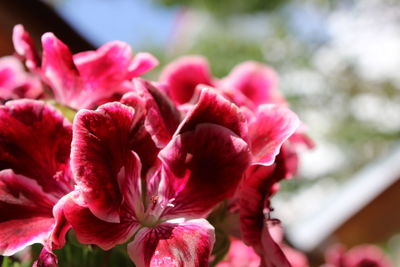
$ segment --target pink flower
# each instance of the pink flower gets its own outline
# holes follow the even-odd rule
[[[230,247],[228,253],[223,261],[222,261],[215,266],[219,267],[260,267],[260,257],[256,254],[252,248],[247,246],[240,240],[232,238],[231,240]]]
[[[159,136],[154,138],[154,125],[170,125],[165,121],[169,116],[160,116],[160,105],[152,105],[147,96],[156,94],[152,91],[123,97],[125,104],[132,104],[135,108],[119,103],[111,103],[101,106],[95,111],[83,110],[79,111],[74,121],[74,132],[72,146],[72,168],[78,189],[66,196],[63,210],[66,217],[73,227],[80,242],[86,244],[95,244],[104,249],[109,249],[118,244],[128,242],[128,254],[137,266],[206,266],[214,243],[214,229],[204,218],[217,203],[233,195],[250,160],[247,145],[241,136],[244,121],[238,108],[220,96],[208,90],[203,90],[198,103],[185,118],[164,147],[164,140]],[[144,112],[153,109],[152,115],[146,117]],[[140,102],[149,104],[140,108]]]
[[[139,76],[148,71],[158,64],[158,61],[151,55],[147,53],[139,53],[132,60],[132,52],[130,46],[124,42],[116,41],[107,43],[95,51],[87,51],[72,55],[68,47],[51,33],[45,33],[42,37],[43,57],[41,61],[37,54],[28,34],[20,24],[14,27],[14,33],[13,40],[17,53],[25,58],[28,68],[39,73],[42,78],[51,89],[55,99],[59,103],[76,109],[85,108],[93,108],[101,102],[112,97],[115,94],[122,94],[130,90],[131,86],[129,82],[132,78]]]
[[[69,168],[69,160],[71,136],[71,124],[59,114],[56,110],[40,101],[28,100],[15,100],[7,102],[4,106],[0,106],[0,254],[8,256],[13,254],[34,243],[42,243],[51,249],[61,247],[65,241],[65,233],[70,226],[60,217],[58,200],[72,189],[72,181]]]
[[[241,107],[245,107],[252,111],[256,111],[258,106],[265,104],[276,104],[286,106],[286,102],[279,92],[277,86],[277,75],[272,69],[265,65],[257,62],[251,61],[244,62],[236,66],[227,77],[220,80],[214,78],[211,74],[207,59],[200,56],[187,56],[178,59],[165,67],[160,76],[160,82],[166,85],[166,90],[168,94],[174,102],[180,105],[190,102],[194,98],[198,92],[195,88],[199,85],[206,85],[214,87],[228,99]]]
[[[28,73],[24,70],[23,66],[17,58],[10,56],[6,57],[0,58],[0,100],[6,100],[22,98],[38,98],[43,92],[39,79]]]
[[[327,250],[325,256],[326,264],[323,266],[328,267],[389,267],[393,266],[390,261],[386,256],[381,249],[376,246],[372,245],[360,245],[346,251],[344,247],[340,245],[336,245]]]

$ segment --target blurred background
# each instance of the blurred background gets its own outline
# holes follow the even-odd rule
[[[11,34],[14,23],[23,23],[38,42],[43,32],[52,31],[76,52],[95,48],[108,41],[119,39],[130,43],[135,51],[150,51],[160,59],[161,65],[148,77],[156,79],[163,64],[185,54],[201,54],[209,59],[214,76],[223,77],[237,64],[246,60],[256,60],[272,66],[280,75],[279,87],[290,103],[291,107],[308,127],[307,132],[316,144],[314,150],[302,151],[300,171],[295,179],[283,182],[281,191],[274,199],[275,215],[286,227],[288,243],[307,253],[318,261],[322,251],[332,243],[339,242],[349,247],[365,243],[373,243],[382,247],[400,267],[400,19],[400,1],[394,0],[295,0],[94,0],[29,0],[0,1],[0,56],[12,54]]]

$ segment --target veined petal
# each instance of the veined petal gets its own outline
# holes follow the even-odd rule
[[[242,138],[246,140],[247,136],[247,130],[246,121],[240,110],[237,106],[218,94],[215,90],[205,87],[201,92],[199,101],[191,111],[187,115],[184,120],[180,125],[176,133],[177,134],[192,130],[199,124],[204,123],[211,123],[225,127],[229,129]]]
[[[131,65],[129,67],[129,74],[128,78],[132,78],[140,76],[151,70],[160,64],[159,63],[159,62],[152,54],[144,52],[140,52],[142,53],[137,53],[132,61]]]
[[[73,173],[77,183],[81,189],[83,197],[88,207],[94,215],[103,220],[109,222],[119,222],[120,208],[124,197],[121,193],[121,188],[124,188],[123,181],[129,181],[132,179],[138,179],[136,170],[140,170],[139,159],[131,159],[132,154],[131,151],[137,152],[136,147],[137,143],[141,143],[142,148],[149,151],[139,150],[143,153],[143,157],[148,153],[152,152],[151,147],[144,141],[147,133],[144,131],[142,122],[143,118],[136,115],[134,109],[119,103],[115,102],[101,106],[95,111],[83,110],[79,111],[74,120],[74,132],[73,136],[71,157]],[[140,159],[146,162],[140,153],[138,153]],[[125,175],[132,178],[124,179]]]
[[[256,115],[249,123],[249,136],[254,163],[265,165],[271,165],[274,161],[276,156],[279,152],[282,145],[295,131],[299,125],[300,122],[296,114],[291,111],[287,108],[273,105],[261,105],[258,109]]]
[[[52,207],[57,200],[51,195],[45,193],[37,182],[24,176],[15,174],[12,170],[1,170],[0,175],[0,255],[8,256],[13,254],[34,243],[43,243],[53,229],[54,220],[51,213]]]
[[[191,56],[187,57],[182,57],[166,66],[162,72],[160,76],[160,82],[164,83],[168,85],[168,92],[173,101],[179,104],[183,104],[189,101],[192,97],[194,93],[195,89],[198,84],[211,85],[213,84],[207,60],[205,58],[198,56]]]
[[[16,52],[26,60],[26,64],[27,68],[33,71],[39,71],[41,64],[41,60],[37,52],[33,41],[31,37],[21,24],[17,24],[19,25],[14,26],[12,39]]]
[[[192,220],[184,222],[183,220],[177,221],[168,221],[161,224],[154,228],[144,228],[137,233],[134,240],[128,246],[128,253],[130,257],[138,267],[176,267],[180,266],[197,267],[209,266],[209,259],[215,239],[214,232],[214,228],[203,218],[198,220]]]
[[[236,66],[227,77],[220,82],[220,86],[222,87],[240,91],[257,106],[262,104],[271,103],[285,105],[285,101],[277,89],[277,75],[274,70],[263,64],[252,61],[247,61]]]
[[[214,124],[200,124],[193,131],[189,131],[175,136],[168,146],[161,151],[159,155],[164,164],[164,167],[170,172],[166,175],[170,181],[167,190],[171,190],[174,194],[174,207],[167,211],[164,216],[173,216],[177,217],[182,216],[189,218],[193,216],[204,216],[220,201],[233,195],[250,161],[250,155],[246,142],[227,128]],[[172,193],[165,192],[170,195]]]
[[[81,199],[79,199],[79,192],[72,192],[67,195],[63,207],[63,211],[68,221],[72,226],[76,234],[78,241],[83,244],[94,244],[105,250],[112,249],[115,245],[123,243],[130,239],[139,226],[134,220],[134,216],[121,217],[121,221],[118,223],[113,223],[104,221],[95,216],[89,209]],[[129,213],[122,213],[127,215]]]
[[[45,192],[51,192],[59,197],[61,197],[72,189],[72,182],[69,172],[69,160],[71,136],[71,125],[61,114],[52,107],[40,101],[29,100],[16,100],[7,102],[4,106],[0,106],[0,170],[5,169],[12,169],[17,173],[35,180],[40,184]]]

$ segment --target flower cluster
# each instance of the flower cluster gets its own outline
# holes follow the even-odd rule
[[[277,89],[277,76],[271,68],[257,62],[246,62],[236,66],[226,78],[218,79],[212,76],[206,60],[201,57],[185,57],[172,62],[163,69],[158,81],[149,81],[139,77],[158,64],[158,60],[148,53],[133,54],[128,44],[118,41],[107,43],[96,50],[72,54],[67,46],[51,33],[42,35],[42,53],[35,48],[31,38],[20,24],[14,28],[13,40],[17,56],[0,59],[0,199],[0,255],[10,256],[35,243],[43,243],[43,249],[35,266],[55,266],[58,262],[53,250],[62,248],[66,242],[66,233],[72,228],[79,243],[97,245],[105,251],[124,243],[129,256],[136,266],[208,266],[210,262],[224,266],[236,266],[234,261],[241,261],[239,250],[263,266],[307,266],[304,257],[282,243],[282,238],[273,231],[278,221],[270,218],[270,198],[278,189],[278,182],[291,177],[297,170],[297,146],[312,146],[311,141],[304,135],[301,123]],[[231,241],[231,250],[219,249],[223,238]],[[294,261],[300,257],[303,263],[295,265]]]

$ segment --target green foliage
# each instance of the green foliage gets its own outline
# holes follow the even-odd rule
[[[289,0],[157,0],[162,4],[168,6],[173,6],[178,5],[195,8],[203,9],[219,16],[231,16],[237,14],[246,13],[250,13],[264,11],[270,11],[275,9],[281,6]]]

